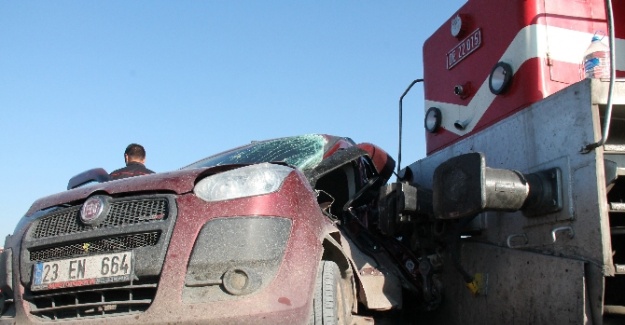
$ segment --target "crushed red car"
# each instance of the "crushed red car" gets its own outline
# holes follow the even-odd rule
[[[314,134],[254,142],[201,160],[178,170],[107,182],[104,170],[95,169],[71,178],[69,190],[36,200],[8,239],[0,257],[0,287],[5,301],[0,322],[21,324],[51,322],[91,324],[148,323],[277,324],[351,324],[357,316],[371,311],[401,309],[402,294],[408,291],[423,295],[423,277],[414,269],[418,259],[409,255],[393,237],[384,239],[368,230],[379,219],[380,197],[392,192],[385,184],[392,174],[395,162],[383,149],[368,143],[357,144],[349,138]],[[436,290],[426,285],[431,301],[435,303]],[[394,249],[396,254],[388,254],[382,247]]]

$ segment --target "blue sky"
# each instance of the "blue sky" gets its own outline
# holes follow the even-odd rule
[[[466,1],[425,2],[416,0],[378,1],[11,1],[0,1],[0,158],[0,230],[8,235],[35,199],[64,190],[70,177],[89,168],[102,167],[109,171],[123,166],[123,151],[129,143],[136,142],[146,146],[148,167],[158,172],[174,170],[211,154],[255,140],[310,133],[323,133],[348,136],[359,142],[375,142],[397,159],[398,145],[398,100],[411,81],[422,76],[422,43]],[[425,156],[422,86],[416,85],[404,100],[404,114],[402,166]]]

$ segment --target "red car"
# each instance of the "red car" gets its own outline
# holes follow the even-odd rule
[[[402,291],[416,287],[408,282],[420,277],[414,269],[398,271],[391,263],[386,265],[375,236],[367,235],[367,223],[374,222],[380,189],[392,175],[394,161],[385,151],[372,144],[356,144],[348,138],[325,135],[305,135],[264,141],[259,141],[209,157],[176,171],[108,181],[103,170],[90,170],[70,180],[69,190],[37,200],[19,223],[12,236],[8,237],[0,261],[0,285],[5,301],[1,322],[21,324],[51,322],[90,324],[177,323],[246,324],[349,324],[368,311],[401,308]]]

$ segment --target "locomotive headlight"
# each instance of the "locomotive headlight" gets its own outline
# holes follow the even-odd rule
[[[271,193],[278,190],[289,173],[294,170],[290,167],[268,163],[259,164],[243,167],[204,178],[195,185],[194,190],[195,195],[208,202],[226,200],[236,198],[246,197]]]
[[[504,62],[500,62],[495,65],[490,74],[489,79],[489,86],[490,90],[493,94],[497,95],[501,94],[506,91],[508,87],[511,82],[513,73],[512,68],[510,65]]]
[[[437,131],[441,124],[442,116],[440,109],[439,109],[435,107],[430,107],[426,113],[425,119],[424,122],[425,127],[428,132],[433,133]]]

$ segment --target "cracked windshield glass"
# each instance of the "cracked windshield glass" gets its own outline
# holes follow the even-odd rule
[[[232,164],[249,164],[265,162],[283,162],[302,170],[308,169],[314,167],[322,160],[326,141],[324,137],[320,135],[305,135],[303,136],[290,137],[258,142],[252,142],[250,145],[222,153],[202,160],[183,168],[187,169],[207,167]]]

